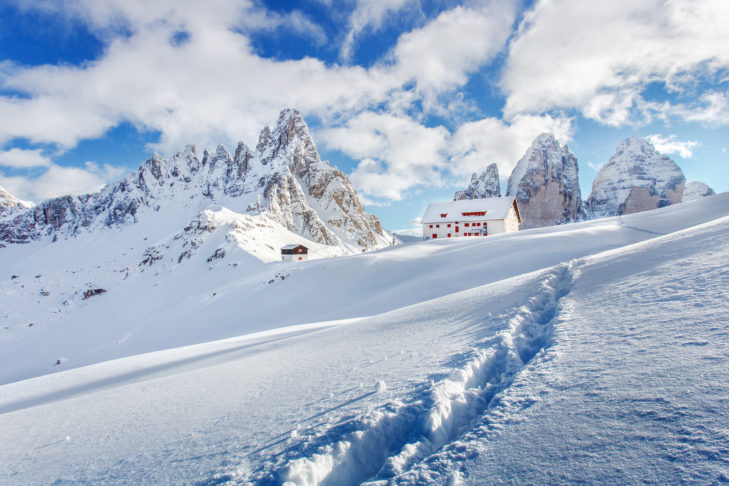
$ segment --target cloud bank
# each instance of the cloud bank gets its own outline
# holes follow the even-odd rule
[[[34,176],[1,176],[0,183],[24,197],[42,197],[96,187],[116,171],[110,166],[59,167],[37,146],[52,147],[57,153],[73,148],[82,140],[97,138],[124,121],[141,131],[160,132],[159,141],[149,148],[169,155],[191,142],[205,147],[242,140],[253,144],[261,127],[275,119],[281,107],[295,107],[316,124],[318,143],[358,161],[351,175],[365,201],[375,204],[399,201],[418,188],[441,186],[495,161],[505,178],[536,134],[551,130],[563,143],[571,140],[576,114],[610,127],[673,119],[715,126],[729,125],[729,3],[722,0],[666,0],[591,2],[576,0],[540,0],[527,12],[515,1],[473,1],[447,9],[399,36],[394,44],[368,67],[347,64],[362,37],[373,34],[418,4],[413,0],[350,1],[351,10],[339,38],[338,55],[346,62],[327,62],[318,58],[278,59],[262,56],[251,42],[254,35],[292,35],[321,46],[336,39],[303,11],[275,12],[252,0],[212,0],[204,4],[194,0],[14,0],[17,7],[29,13],[60,16],[85,25],[105,43],[102,55],[84,64],[29,66],[0,62],[0,88],[12,95],[0,95],[0,164],[7,169],[34,169]],[[462,101],[464,90],[491,90],[503,97],[503,107],[484,114],[472,100]],[[682,156],[690,156],[693,145],[655,138],[655,143]],[[652,88],[669,95],[670,101],[650,96]],[[14,147],[16,140],[24,140],[31,149]],[[441,120],[461,120],[449,125]]]

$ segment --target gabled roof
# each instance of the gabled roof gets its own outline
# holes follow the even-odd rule
[[[493,198],[489,198],[430,203],[426,209],[421,221],[422,224],[430,224],[434,223],[447,222],[479,220],[501,220],[506,219],[510,208],[515,205],[515,201],[513,197],[497,197]],[[463,216],[463,213],[485,212],[487,213],[482,216]],[[516,206],[514,210],[518,212]],[[443,213],[447,216],[442,217]]]
[[[290,244],[282,247],[281,246],[281,250],[290,250],[295,249],[299,247],[306,248],[304,245],[298,244]]]

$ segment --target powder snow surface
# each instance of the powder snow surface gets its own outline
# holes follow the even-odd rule
[[[729,280],[729,193],[639,214],[472,240],[427,241],[362,255],[289,264],[266,264],[239,254],[235,266],[198,259],[132,274],[122,283],[108,281],[109,292],[72,305],[47,318],[36,287],[63,289],[75,279],[105,275],[83,266],[81,277],[64,273],[74,260],[69,243],[1,250],[2,268],[22,275],[1,285],[2,309],[8,329],[0,329],[0,484],[340,484],[641,483],[720,483],[729,481],[729,384],[729,323],[726,290]],[[38,319],[36,326],[15,325],[9,315]],[[75,240],[92,258],[94,241]]]

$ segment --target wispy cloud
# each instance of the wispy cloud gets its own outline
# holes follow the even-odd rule
[[[387,18],[410,4],[416,3],[417,0],[357,0],[355,8],[349,17],[348,24],[348,29],[344,40],[340,48],[340,58],[347,62],[351,57],[359,36],[366,30],[376,33],[380,29]]]
[[[593,169],[594,171],[599,172],[603,165],[603,163],[598,163],[590,161],[588,161],[587,164],[587,166]]]
[[[678,140],[676,135],[664,136],[660,134],[654,134],[646,137],[654,146],[658,152],[665,154],[677,154],[684,159],[693,158],[693,148],[697,147],[699,143],[695,141],[682,141]]]
[[[54,164],[45,167],[41,174],[32,177],[12,176],[5,176],[0,173],[0,186],[4,187],[12,194],[19,197],[37,202],[54,197],[68,194],[77,195],[98,191],[109,181],[122,175],[125,170],[106,164],[100,165],[94,162],[86,162],[83,167],[65,167]]]
[[[17,148],[13,148],[5,151],[0,151],[0,166],[16,169],[21,169],[39,167],[48,167],[52,165],[52,163],[50,159],[44,155],[40,149],[30,150],[25,150]]]

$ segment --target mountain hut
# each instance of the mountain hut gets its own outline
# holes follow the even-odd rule
[[[424,240],[442,238],[465,237],[479,237],[508,232],[518,231],[521,218],[516,200],[512,197],[493,197],[495,198],[472,199],[443,202],[435,202],[429,204],[421,220]]]
[[[290,244],[281,248],[282,261],[304,261],[308,259],[308,248],[300,244]]]

